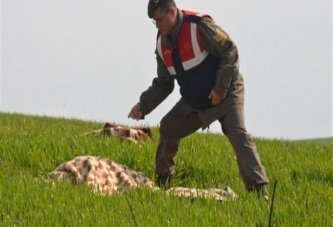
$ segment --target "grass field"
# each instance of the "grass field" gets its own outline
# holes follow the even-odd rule
[[[217,202],[210,199],[198,199],[194,201],[167,195],[160,191],[154,192],[145,188],[127,192],[126,194],[106,197],[95,195],[88,186],[60,183],[54,187],[49,183],[43,181],[49,172],[53,171],[58,165],[80,155],[104,156],[138,171],[144,172],[154,179],[154,161],[159,129],[153,128],[156,141],[139,144],[129,144],[113,138],[97,138],[82,136],[82,133],[100,128],[105,122],[91,122],[69,119],[41,117],[16,114],[0,113],[0,192],[1,196],[0,211],[0,226],[269,226],[270,205],[258,199],[256,195],[247,193],[240,178],[233,151],[227,139],[223,135],[206,133],[195,133],[182,141],[177,159],[177,171],[173,181],[173,186],[180,186],[202,188],[222,188],[228,185],[240,196],[236,201]],[[332,138],[318,139],[311,141],[285,141],[254,138],[264,166],[270,179],[269,190],[271,194],[276,180],[277,184],[271,222],[272,226],[333,226],[333,149]]]

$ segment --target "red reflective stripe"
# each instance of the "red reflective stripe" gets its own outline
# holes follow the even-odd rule
[[[184,22],[182,26],[183,26],[181,30],[177,40],[179,45],[178,46],[179,49],[178,49],[182,62],[184,62],[194,58],[195,56],[195,52],[194,54],[193,47],[191,33],[191,23],[187,22]]]

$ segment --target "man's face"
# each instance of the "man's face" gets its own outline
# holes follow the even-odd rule
[[[176,22],[176,9],[174,8],[169,9],[167,12],[164,12],[159,9],[161,8],[159,8],[153,12],[153,22],[162,34],[163,35],[169,35],[171,32]]]

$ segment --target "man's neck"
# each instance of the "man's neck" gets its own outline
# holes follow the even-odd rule
[[[177,9],[176,19],[172,30],[170,34],[169,36],[168,34],[168,38],[172,41],[170,42],[175,43],[177,38],[178,34],[179,33],[183,18],[183,14],[181,10]]]

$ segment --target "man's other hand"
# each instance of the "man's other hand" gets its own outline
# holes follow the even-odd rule
[[[208,98],[212,100],[212,105],[215,106],[219,105],[221,102],[222,100],[212,89],[208,97]]]

